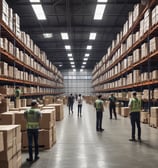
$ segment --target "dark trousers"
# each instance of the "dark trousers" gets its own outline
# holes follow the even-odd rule
[[[102,124],[103,112],[99,111],[97,111],[96,114],[96,130],[101,130],[102,128]]]
[[[71,102],[69,105],[69,115],[71,110],[72,114],[73,112],[73,104]]]
[[[132,130],[132,139],[135,139],[135,125],[137,125],[138,133],[138,139],[141,139],[141,134],[140,119],[140,112],[132,112],[130,115]]]
[[[81,117],[82,108],[82,104],[78,104],[78,115],[79,117],[79,113]]]
[[[33,141],[34,139],[35,153],[35,157],[37,157],[39,153],[38,146],[38,136],[39,134],[38,129],[27,129],[28,140],[29,154],[29,158],[32,159],[33,159],[33,150],[32,152]]]
[[[113,105],[109,105],[110,117],[111,120],[112,118],[112,112],[114,114],[115,118],[116,119],[117,119],[116,110],[116,105],[115,104]]]

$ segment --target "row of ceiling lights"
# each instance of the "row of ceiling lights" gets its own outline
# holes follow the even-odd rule
[[[46,20],[46,16],[43,9],[42,5],[40,4],[40,0],[30,0],[31,4],[31,5],[38,20]],[[98,4],[97,3],[95,11],[94,15],[94,18],[92,19],[97,20],[101,20],[103,17],[104,12],[106,5],[106,3],[109,1],[107,0],[97,0]],[[72,53],[68,53],[68,55],[70,62],[71,66],[73,69],[73,71],[76,71],[75,66],[74,60],[72,56]],[[85,61],[88,61],[88,58],[90,54],[88,53],[86,53],[84,58],[83,61],[80,71],[84,71],[82,70],[84,69],[87,62]],[[62,32],[61,35],[62,39],[65,40],[69,40],[69,36],[68,33],[64,32]],[[89,40],[95,40],[96,38],[96,34],[97,33],[93,32],[89,34]],[[52,38],[53,36],[53,34],[51,33],[45,33],[43,34],[44,38]],[[65,49],[70,51],[71,50],[71,46],[69,45],[65,45]],[[91,50],[92,49],[92,45],[87,45],[87,50]]]

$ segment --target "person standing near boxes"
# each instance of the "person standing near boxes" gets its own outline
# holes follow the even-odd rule
[[[28,110],[24,112],[24,116],[27,122],[27,130],[28,142],[29,154],[29,158],[27,158],[27,161],[32,162],[33,160],[33,156],[32,147],[33,142],[32,142],[34,138],[35,153],[35,157],[34,159],[37,160],[39,159],[39,155],[38,142],[39,128],[39,124],[41,116],[41,112],[36,108],[38,108],[38,104],[36,100],[32,100],[31,104],[31,108]]]
[[[102,95],[99,95],[97,100],[95,101],[94,106],[96,109],[96,131],[101,131],[101,132],[105,130],[102,128],[102,121],[104,108],[103,101],[101,98],[102,98]]]
[[[128,140],[131,141],[136,141],[135,136],[135,124],[137,125],[138,133],[138,141],[141,142],[141,131],[140,120],[141,104],[141,100],[137,98],[137,93],[135,92],[133,92],[133,98],[130,99],[129,103],[128,107],[129,105],[130,111],[130,117],[132,129],[132,135],[131,139]]]
[[[82,103],[83,99],[82,98],[80,93],[77,100],[78,100],[78,116],[79,118],[79,114],[81,118],[82,108]]]
[[[19,86],[16,86],[14,96],[15,94],[15,108],[18,108],[18,104],[20,104],[18,102],[20,98],[21,94],[21,91]]]
[[[69,115],[71,110],[72,114],[73,114],[73,107],[74,101],[74,97],[71,93],[70,96],[68,98],[68,105],[67,103],[69,110]]]
[[[116,107],[116,98],[112,93],[111,96],[109,98],[109,107],[110,115],[110,119],[112,119],[112,112],[114,114],[115,118],[115,120],[117,120]]]

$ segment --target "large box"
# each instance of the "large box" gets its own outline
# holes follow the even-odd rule
[[[43,129],[39,131],[39,146],[44,147],[46,149],[50,149],[53,143],[52,142],[52,129],[46,130]]]
[[[6,113],[1,113],[0,116],[0,125],[11,125],[15,124],[15,117],[14,112],[4,112]]]
[[[122,107],[121,110],[121,115],[125,117],[128,117],[129,115],[129,107]]]
[[[149,123],[149,112],[141,112],[140,122],[141,120],[141,122],[146,124]]]
[[[151,117],[156,118],[158,119],[158,107],[151,107]]]
[[[149,125],[152,127],[157,128],[158,126],[158,118],[150,117]]]
[[[17,124],[21,125],[21,129],[22,131],[26,130],[26,123],[27,125],[26,120],[24,117],[24,111],[19,111],[21,112],[15,112],[15,124]]]

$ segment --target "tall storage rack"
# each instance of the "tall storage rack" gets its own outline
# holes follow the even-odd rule
[[[115,93],[119,97],[121,101],[127,101],[128,97],[126,93],[134,90],[141,93],[144,93],[143,97],[145,102],[147,103],[147,108],[150,112],[151,105],[156,105],[158,97],[157,93],[158,83],[158,63],[157,65],[158,57],[158,6],[156,0],[151,0],[146,6],[142,6],[139,4],[137,4],[137,8],[139,8],[139,12],[137,18],[131,22],[131,18],[130,17],[134,18],[134,10],[133,14],[129,13],[129,19],[125,24],[121,33],[117,35],[117,39],[112,42],[112,46],[109,47],[106,55],[102,59],[95,67],[93,71],[93,87],[96,94],[102,93],[106,96],[111,93]],[[126,28],[128,24],[128,29]],[[122,96],[125,94],[127,96]]]
[[[49,66],[44,62],[20,40],[10,28],[6,25],[4,21],[0,19],[0,61],[1,65],[0,72],[1,70],[0,80],[0,85],[2,90],[2,86],[6,86],[7,85],[9,90],[5,92],[9,92],[7,95],[8,97],[13,95],[15,86],[19,86],[23,88],[24,88],[22,96],[27,97],[32,97],[48,95],[59,95],[63,94],[63,77],[59,70],[53,65],[52,66],[52,67]],[[18,58],[17,57],[16,52],[16,48],[23,52],[24,56],[23,61]],[[9,46],[7,51],[2,45],[2,41],[4,42],[3,45],[5,45],[5,39],[8,46]],[[25,57],[25,52],[29,57]],[[0,93],[3,92],[1,89]],[[10,46],[11,44],[11,48],[9,48]],[[12,50],[11,52],[9,51]]]

